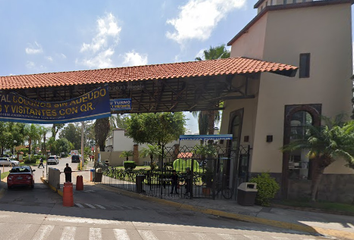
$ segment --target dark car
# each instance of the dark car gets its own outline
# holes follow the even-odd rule
[[[72,163],[80,163],[80,156],[78,155],[72,155]]]
[[[10,189],[16,186],[27,186],[31,188],[32,190],[34,187],[34,179],[33,172],[36,170],[31,170],[33,169],[29,166],[14,166],[9,172],[9,174],[7,178],[7,184],[9,189]]]

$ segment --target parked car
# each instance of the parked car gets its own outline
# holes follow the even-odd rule
[[[11,163],[13,163],[13,166],[19,166],[20,164],[20,162],[16,160],[12,159],[10,159]]]
[[[36,170],[31,170],[33,169],[29,166],[14,166],[9,172],[9,174],[7,178],[7,183],[8,189],[10,189],[16,186],[27,186],[31,188],[32,190],[34,187],[34,176],[33,172]]]
[[[78,155],[72,155],[72,163],[80,163],[80,156]]]
[[[50,155],[47,160],[47,164],[50,165],[51,164],[55,164],[53,165],[59,164],[59,161],[57,156],[55,155]]]
[[[17,166],[19,165],[19,161],[14,160],[10,160],[8,157],[0,157],[0,165],[3,166]]]

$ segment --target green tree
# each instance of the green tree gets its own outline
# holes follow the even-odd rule
[[[73,148],[73,144],[66,139],[67,138],[61,138],[55,141],[56,154],[61,155],[61,153],[64,153],[64,155],[70,154],[69,153]]]
[[[211,110],[209,111],[202,111],[192,112],[193,116],[198,117],[198,122],[199,134],[202,135],[210,134],[214,134],[214,124],[220,121],[221,117],[220,111],[216,110]],[[195,59],[199,61],[206,60],[211,60],[223,58],[229,58],[230,56],[230,51],[226,49],[225,45],[224,44],[216,47],[211,47],[203,52],[203,57],[198,57]]]
[[[31,146],[32,148],[32,143],[36,142],[36,141],[40,140],[41,135],[40,137],[39,125],[33,124],[27,124],[25,128],[25,130],[29,146],[29,153],[30,155],[32,151]]]
[[[128,117],[129,119],[129,115],[125,114],[126,115],[114,114],[109,118],[110,122],[110,125],[112,129],[120,128],[121,129],[126,129],[127,127],[127,122],[126,124]]]
[[[59,134],[59,138],[65,138],[73,144],[75,150],[76,149],[81,149],[81,126],[77,124],[70,123],[66,126],[65,126]]]
[[[60,129],[64,128],[65,124],[63,123],[59,123],[61,124],[53,124],[51,131],[52,133],[52,138],[53,136],[55,140],[57,134]]]
[[[107,137],[110,130],[110,127],[109,118],[100,118],[102,119],[97,119],[94,126],[95,132],[95,136],[96,142],[99,146],[100,147],[100,151],[104,151],[105,146],[105,142]]]
[[[122,154],[121,152],[120,157],[125,157],[127,162],[129,159],[129,157],[133,156],[133,151],[122,151]]]
[[[127,136],[133,138],[134,142],[139,143],[144,143],[153,144],[164,145],[174,140],[178,139],[180,135],[184,134],[185,130],[185,119],[183,113],[179,112],[175,113],[168,113],[156,113],[132,114],[131,117],[127,121],[127,127],[126,132]]]
[[[50,130],[49,128],[42,126],[40,126],[39,129],[39,133],[40,135],[43,139],[43,143],[41,148],[42,152],[43,155],[46,156],[46,148],[47,150],[46,141],[46,135]]]
[[[348,164],[353,163],[354,155],[354,121],[344,122],[341,114],[333,119],[323,117],[324,122],[325,124],[321,126],[308,126],[307,132],[303,138],[294,140],[294,141],[282,147],[282,151],[291,151],[304,149],[309,150],[309,155],[315,170],[312,180],[311,193],[311,197],[312,201],[316,201],[318,189],[319,185],[325,169],[337,159],[342,158],[346,160]]]
[[[229,58],[230,56],[230,51],[227,49],[226,48],[225,44],[222,44],[222,45],[215,47],[209,46],[211,47],[207,50],[204,50],[203,55],[202,57],[196,57],[195,59],[199,61],[206,60],[218,59],[223,58]]]
[[[12,134],[9,131],[8,123],[6,122],[0,122],[0,133],[1,131],[0,137],[1,155],[2,156],[4,152],[4,149],[8,147],[9,145],[12,146],[13,142]]]
[[[162,154],[162,152],[160,146],[156,145],[157,144],[153,145],[148,144],[146,148],[143,148],[140,152],[140,156],[143,157],[150,157],[150,166],[151,170],[154,170],[154,163],[153,158],[155,157],[157,158],[161,156]]]

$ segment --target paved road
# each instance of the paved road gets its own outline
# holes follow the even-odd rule
[[[85,240],[113,239],[122,240],[140,240],[193,239],[208,240],[229,239],[266,240],[270,239],[283,240],[293,239],[304,240],[316,240],[325,238],[305,234],[294,231],[217,217],[182,209],[134,198],[116,193],[105,191],[95,185],[87,185],[81,193],[74,192],[75,207],[62,207],[62,198],[37,180],[35,189],[20,188],[5,192],[4,196],[0,200],[0,239],[14,240],[18,239],[41,240]],[[62,159],[59,165],[53,166],[62,169],[69,159]],[[38,179],[42,172],[34,167],[35,171]],[[71,164],[74,170],[76,164]]]

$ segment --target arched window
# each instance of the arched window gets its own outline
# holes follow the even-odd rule
[[[285,106],[284,138],[284,145],[288,144],[292,141],[304,137],[309,125],[319,126],[320,124],[321,104],[311,104],[309,105],[291,105]],[[287,179],[308,179],[311,175],[310,163],[308,154],[308,150],[298,150],[291,152],[285,152],[283,155],[282,182],[285,183],[282,187],[285,187],[287,185]]]
[[[303,149],[294,151],[289,154],[289,170],[288,177],[291,179],[308,179],[309,173],[309,161],[308,150]],[[295,140],[304,138],[309,125],[313,125],[313,118],[309,112],[305,111],[297,111],[291,115],[290,119],[290,142]]]

